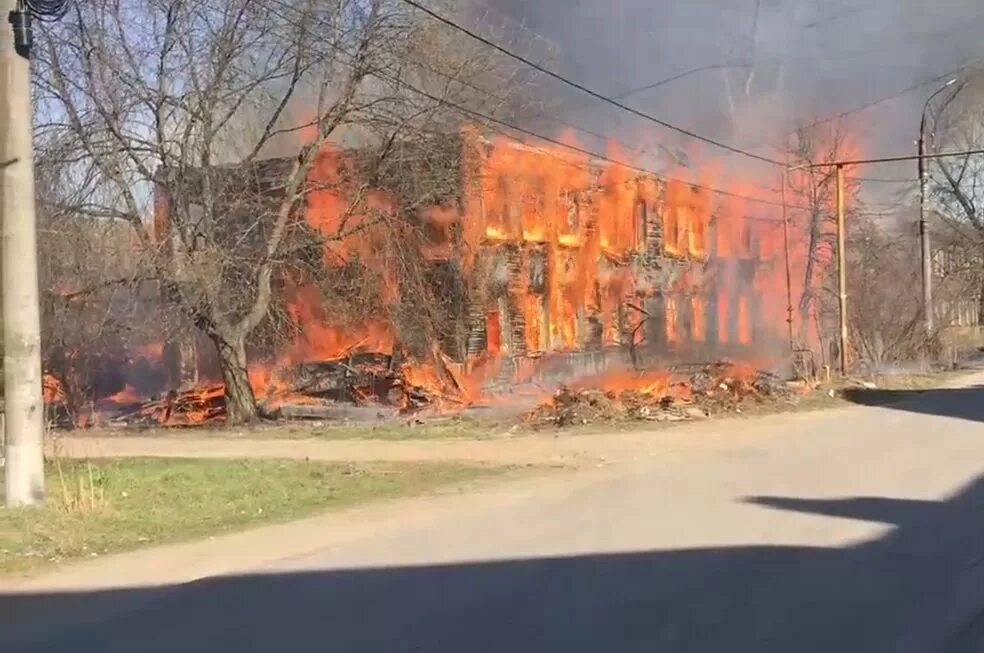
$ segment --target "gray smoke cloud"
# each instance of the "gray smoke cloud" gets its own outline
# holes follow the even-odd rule
[[[761,153],[775,155],[784,130],[843,112],[867,156],[912,153],[923,102],[946,78],[905,93],[904,89],[975,62],[984,63],[984,5],[978,0],[658,0],[486,0],[486,4],[554,44],[551,68],[611,96],[625,97],[625,103],[685,128]],[[687,140],[548,79],[539,90],[550,99],[553,113],[571,123],[639,145],[654,141],[734,165],[757,165],[706,146],[695,150]],[[879,176],[910,175],[910,165],[877,168]]]

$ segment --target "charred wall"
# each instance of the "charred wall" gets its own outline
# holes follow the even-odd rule
[[[503,242],[497,226],[496,237],[482,240],[482,256],[499,262],[491,266],[490,285],[497,289],[489,297],[475,296],[469,311],[469,354],[482,352],[508,356],[542,356],[566,351],[593,367],[607,356],[586,353],[620,349],[640,365],[728,356],[746,352],[766,335],[762,330],[764,304],[755,279],[769,263],[758,248],[754,229],[729,224],[728,250],[720,250],[709,198],[697,188],[679,184],[672,187],[650,176],[621,180],[626,201],[619,205],[626,214],[618,224],[632,233],[631,245],[626,249],[591,251],[589,245],[603,226],[598,212],[605,193],[613,192],[601,183],[577,190],[577,202],[586,223],[584,242],[551,247],[532,239],[514,237]],[[595,287],[571,315],[560,316],[549,308],[560,285],[553,275],[595,278]],[[513,196],[511,206],[493,206],[495,221],[538,204],[527,197]],[[597,280],[621,276],[627,279],[624,290],[605,288]],[[487,206],[465,218],[488,221]],[[574,339],[558,340],[557,332],[574,333]],[[590,273],[570,268],[592,266]],[[570,323],[556,325],[558,318]]]

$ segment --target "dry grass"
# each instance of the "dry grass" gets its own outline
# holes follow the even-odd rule
[[[80,470],[73,474],[76,482],[67,479],[61,459],[56,459],[54,466],[57,473],[60,505],[63,510],[70,513],[78,513],[97,512],[104,509],[108,506],[103,485],[96,485],[92,464],[87,462],[84,472]]]

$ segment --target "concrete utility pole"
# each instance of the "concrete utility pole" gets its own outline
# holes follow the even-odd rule
[[[30,18],[16,0],[0,0],[0,167],[0,218],[2,222],[2,283],[5,438],[5,478],[6,504],[11,507],[41,502],[44,497],[43,443],[43,408],[40,351],[40,333],[32,130],[32,113],[29,52],[30,40]]]
[[[846,255],[844,169],[844,165],[836,165],[837,238],[838,243],[837,252],[839,301],[840,344],[839,351],[840,359],[839,363],[841,375],[846,375],[847,369],[848,328],[847,315]]]

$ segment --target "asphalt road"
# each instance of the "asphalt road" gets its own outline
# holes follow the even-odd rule
[[[809,652],[984,651],[979,615],[984,607],[984,387],[928,392],[889,407],[862,407],[811,420],[792,420],[789,432],[756,437],[754,420],[721,422],[735,437],[667,459],[647,458],[576,481],[559,477],[549,491],[495,504],[460,498],[460,510],[395,524],[371,537],[327,547],[240,574],[169,587],[0,597],[0,613],[7,614],[0,650],[86,653],[228,651],[448,652],[701,651]]]

